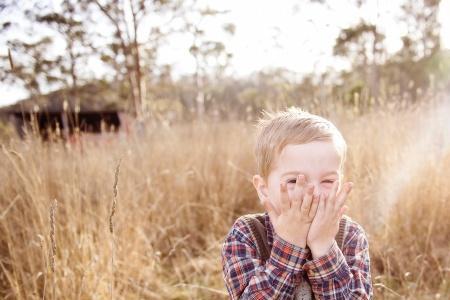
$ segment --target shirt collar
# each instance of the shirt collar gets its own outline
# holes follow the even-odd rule
[[[274,229],[272,224],[270,220],[270,218],[267,212],[264,213],[265,224],[267,235],[267,240],[270,248],[272,247],[273,243],[273,239]]]

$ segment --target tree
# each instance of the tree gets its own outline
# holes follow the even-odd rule
[[[366,22],[362,21],[354,27],[343,29],[336,40],[333,51],[334,55],[345,57],[351,61],[354,69],[360,73],[363,76],[364,82],[368,82],[370,94],[375,97],[378,97],[379,87],[379,67],[383,62],[385,55],[385,48],[383,44],[384,39],[384,35],[378,31],[376,25],[367,24]]]
[[[10,32],[19,31],[26,31],[26,38],[18,38],[15,33],[14,38],[7,41],[6,44],[8,51],[7,55],[0,56],[0,80],[4,83],[15,85],[23,86],[29,94],[31,98],[37,100],[42,93],[44,88],[57,84],[59,75],[55,68],[61,60],[61,56],[57,54],[52,54],[51,47],[53,43],[53,38],[48,35],[35,35],[33,28],[29,22],[35,22],[35,16],[34,11],[42,11],[48,8],[46,4],[37,2],[30,1],[25,3],[5,0],[0,5],[0,11],[2,22],[0,25],[0,34],[7,36]]]
[[[63,38],[66,44],[66,51],[61,57],[58,68],[61,74],[61,80],[65,86],[70,87],[70,95],[78,105],[80,100],[78,96],[79,80],[80,75],[78,69],[80,64],[87,59],[90,44],[87,39],[85,28],[83,23],[80,19],[81,15],[78,2],[71,0],[64,0],[61,4],[61,12],[51,12],[36,16],[36,21],[49,25],[56,29]]]
[[[202,22],[206,19],[227,13],[226,11],[220,11],[212,9],[208,7],[204,8],[197,8],[194,0],[189,11],[190,13],[185,15],[185,30],[192,38],[192,43],[189,50],[195,61],[195,70],[193,76],[196,92],[196,100],[195,98],[197,118],[202,118],[205,111],[205,104],[207,97],[205,90],[207,78],[216,75],[220,78],[223,74],[225,70],[229,65],[232,55],[226,48],[224,43],[219,40],[212,40],[208,38],[204,28],[202,28]],[[235,26],[231,23],[225,23],[222,28],[224,32],[231,36],[235,34]]]
[[[407,0],[401,7],[403,13],[398,20],[406,25],[408,31],[407,35],[403,37],[403,48],[400,52],[406,60],[416,60],[432,55],[440,50],[440,24],[438,20],[438,16],[440,0],[421,0],[419,1]]]
[[[7,82],[11,84],[22,84],[29,93],[31,98],[37,100],[42,93],[42,85],[54,83],[58,81],[58,74],[55,74],[55,66],[60,61],[61,57],[51,57],[48,55],[52,40],[50,37],[45,37],[33,42],[26,42],[18,40],[7,41],[9,51],[8,55],[0,56],[0,62],[2,66],[0,69],[0,78],[3,82]]]
[[[165,25],[169,24],[182,10],[180,2],[174,1],[116,0],[106,0],[102,1],[98,0],[91,1],[85,0],[92,7],[97,9],[94,14],[100,12],[113,25],[114,31],[113,37],[111,42],[106,49],[96,49],[102,52],[102,57],[103,61],[112,63],[116,71],[118,71],[128,84],[128,89],[133,105],[133,110],[135,114],[139,119],[143,117],[143,103],[146,98],[145,87],[145,77],[152,66],[144,64],[143,60],[145,55],[150,55],[150,61],[155,56],[160,40],[165,33],[162,31],[165,26],[154,26],[148,36],[143,36],[141,28],[142,24],[152,16],[170,14],[169,20]]]
[[[408,95],[414,103],[418,97],[418,92],[426,90],[430,84],[430,76],[439,72],[440,61],[444,60],[448,56],[441,54],[440,39],[440,25],[437,18],[439,10],[439,0],[428,0],[414,1],[408,0],[401,6],[402,14],[399,18],[399,22],[403,23],[407,29],[407,34],[402,37],[403,47],[391,57],[385,67],[384,75],[392,86],[397,86],[397,90],[403,94]]]

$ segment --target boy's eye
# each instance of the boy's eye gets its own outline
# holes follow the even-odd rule
[[[288,185],[290,183],[294,184],[296,183],[296,179],[291,179],[287,181]],[[322,182],[328,183],[332,183],[335,181],[333,180],[327,180]]]

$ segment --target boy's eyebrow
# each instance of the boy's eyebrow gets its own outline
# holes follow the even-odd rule
[[[301,173],[304,174],[303,172],[299,171],[289,171],[284,173],[280,176],[283,176],[293,174],[297,174]],[[324,176],[329,175],[338,175],[338,172],[336,171],[329,171],[323,174]]]

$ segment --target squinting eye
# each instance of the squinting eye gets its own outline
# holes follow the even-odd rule
[[[329,183],[333,183],[335,181],[331,180],[327,180],[323,182]]]
[[[296,183],[296,179],[291,179],[290,181],[289,179],[287,183],[291,183],[295,184]]]

